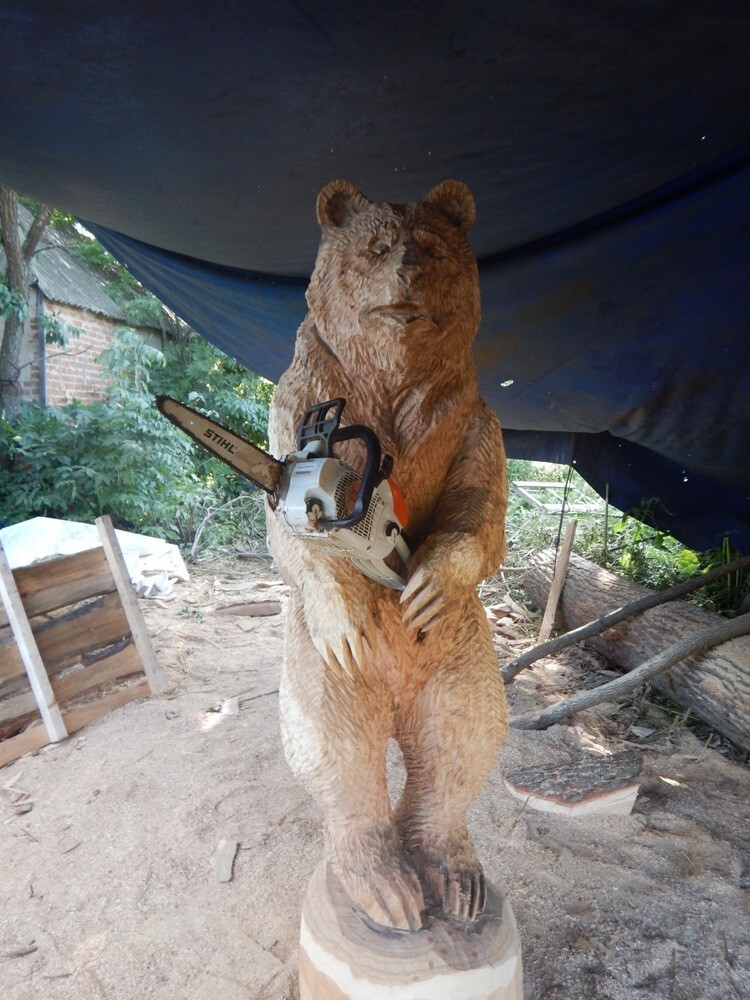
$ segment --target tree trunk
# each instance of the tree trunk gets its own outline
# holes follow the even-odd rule
[[[699,655],[689,657],[650,681],[654,688],[692,711],[744,750],[750,751],[750,636],[743,636],[724,643]],[[586,641],[627,672],[694,632],[710,628],[723,619],[693,605],[677,601],[647,610]],[[575,628],[621,605],[629,603],[650,592],[647,588],[631,583],[578,556],[572,556],[566,582],[559,605],[560,615],[567,628]],[[551,585],[554,553],[548,550],[535,557],[524,577],[525,591],[543,608]]]
[[[45,206],[40,208],[22,244],[19,231],[18,199],[14,191],[0,187],[0,233],[5,251],[9,290],[19,295],[28,305],[30,290],[29,265],[41,237],[50,219],[51,209]],[[24,329],[24,318],[13,311],[5,320],[0,356],[0,411],[11,417],[15,415],[20,404],[19,360]]]

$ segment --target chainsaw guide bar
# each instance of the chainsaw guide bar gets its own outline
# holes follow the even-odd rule
[[[170,397],[162,395],[157,397],[156,404],[159,411],[175,426],[255,485],[270,494],[276,493],[280,482],[283,469],[282,463],[262,450],[211,419]]]

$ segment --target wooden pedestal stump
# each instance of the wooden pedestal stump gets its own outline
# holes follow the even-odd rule
[[[310,882],[302,912],[300,946],[300,1000],[522,1000],[522,972],[520,940],[510,904],[494,887],[488,885],[488,900],[485,913],[471,929],[463,929],[444,920],[429,919],[425,928],[416,932],[377,930],[355,910],[332,869],[323,861],[316,870]]]

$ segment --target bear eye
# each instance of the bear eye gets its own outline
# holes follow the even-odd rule
[[[399,231],[396,225],[386,225],[373,235],[368,245],[368,250],[370,254],[377,257],[381,257],[387,254],[393,249],[397,242],[399,237]]]
[[[370,241],[368,248],[370,253],[378,257],[386,255],[392,248],[392,244],[387,239],[379,236]]]

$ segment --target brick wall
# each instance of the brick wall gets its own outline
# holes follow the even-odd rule
[[[47,315],[55,314],[61,323],[67,323],[82,331],[78,337],[70,336],[65,347],[52,344],[46,344],[46,377],[47,403],[52,406],[60,406],[75,400],[90,402],[104,397],[108,385],[105,373],[97,361],[100,353],[114,341],[116,330],[125,325],[122,321],[111,319],[102,315],[44,299],[44,310]],[[22,398],[30,402],[41,402],[40,352],[37,320],[34,316],[28,323],[22,347],[20,381]],[[144,335],[151,340],[152,334],[143,330]]]
[[[124,323],[98,314],[57,303],[45,301],[45,313],[55,313],[62,323],[68,323],[82,330],[79,337],[70,336],[66,346],[47,345],[46,380],[48,405],[59,406],[72,401],[90,402],[104,397],[108,385],[105,373],[97,361],[99,354],[115,340],[115,330]]]

